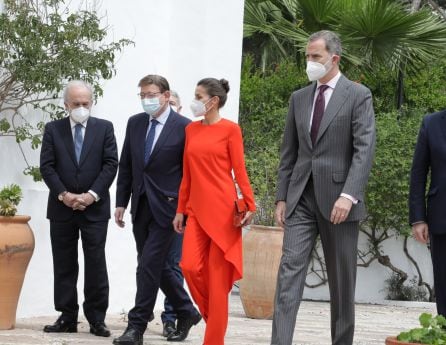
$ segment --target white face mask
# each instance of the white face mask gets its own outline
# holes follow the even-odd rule
[[[210,100],[210,99],[205,103],[204,103],[201,101],[195,99],[193,100],[192,101],[190,107],[192,112],[195,117],[204,116],[209,109],[207,111],[205,106]]]
[[[169,106],[173,109],[172,110],[178,113],[178,107],[173,105],[171,105]]]
[[[306,73],[307,73],[308,78],[310,81],[314,81],[318,80],[322,78],[331,70],[332,66],[333,66],[331,56],[328,61],[324,64],[322,64],[318,62],[311,61],[307,61]]]
[[[78,123],[82,123],[86,121],[90,115],[90,109],[82,107],[77,107],[79,108],[71,109],[69,112],[71,118],[74,122]]]

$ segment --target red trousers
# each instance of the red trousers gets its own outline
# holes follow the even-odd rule
[[[224,337],[226,332],[228,321],[228,295],[232,288],[233,267],[232,264],[224,259],[224,253],[212,240],[200,226],[195,217],[189,216],[184,236],[182,257],[180,265],[192,296],[206,322],[206,327],[203,345],[224,345]]]

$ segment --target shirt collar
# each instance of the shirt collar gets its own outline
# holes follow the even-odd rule
[[[324,84],[330,87],[332,89],[334,89],[341,76],[341,72],[339,71],[333,78],[326,83]],[[319,79],[317,82],[317,89],[321,85],[323,84],[319,82]]]
[[[77,125],[77,123],[73,121],[71,117],[69,115],[70,125],[72,129]],[[88,117],[86,121],[85,119],[85,121],[80,124],[85,128],[87,127]]]
[[[171,109],[169,105],[156,119],[161,125],[164,125],[166,122],[169,116]],[[150,118],[153,119],[153,117]]]

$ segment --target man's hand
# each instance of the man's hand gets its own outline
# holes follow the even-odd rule
[[[180,213],[177,213],[173,221],[173,226],[175,231],[180,234],[184,233],[184,229],[185,230],[183,225],[184,219],[184,214]]]
[[[424,222],[420,223],[414,224],[412,226],[412,231],[414,238],[418,241],[422,243],[427,243],[428,239],[429,239],[428,224]]]
[[[94,196],[89,193],[85,193],[78,195],[78,197],[73,204],[72,208],[74,209],[72,210],[78,210],[82,211],[86,209],[86,207],[87,207],[92,204],[95,200]]]
[[[64,195],[63,199],[63,203],[68,207],[73,208],[75,203],[77,203],[81,195],[68,192]]]
[[[125,224],[125,222],[123,221],[125,210],[125,208],[123,207],[117,207],[115,210],[114,216],[115,218],[115,222],[119,227],[124,228]]]
[[[334,224],[339,224],[345,221],[347,218],[351,209],[353,202],[347,198],[340,196],[336,201],[333,207],[330,218],[330,222]]]
[[[276,221],[279,226],[283,228],[285,223],[285,219],[286,203],[285,201],[278,201],[276,205],[276,207],[274,216]]]
[[[96,201],[95,197],[91,194],[87,192],[82,194],[81,195],[82,202],[84,206],[89,206],[95,202]]]

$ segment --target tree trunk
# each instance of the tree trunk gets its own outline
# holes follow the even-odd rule
[[[411,12],[415,12],[418,11],[419,8],[421,3],[421,0],[412,0],[411,8]]]

